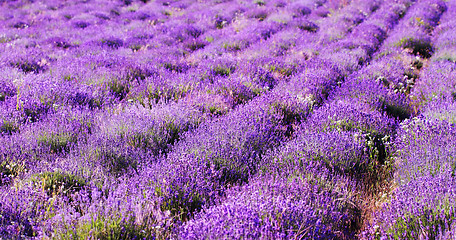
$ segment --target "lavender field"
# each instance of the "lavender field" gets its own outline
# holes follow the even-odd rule
[[[99,0],[0,0],[0,239],[456,239],[456,0]]]

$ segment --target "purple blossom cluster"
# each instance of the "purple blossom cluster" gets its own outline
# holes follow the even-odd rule
[[[155,1],[139,0],[25,1],[0,1],[0,175],[0,238],[15,239],[281,239],[429,238],[455,236],[453,192],[455,100],[452,41],[455,3],[438,0],[259,0],[249,1],[227,0],[195,1],[191,0]],[[366,202],[375,201],[379,191],[392,182],[393,171],[397,188],[389,203],[370,217]]]

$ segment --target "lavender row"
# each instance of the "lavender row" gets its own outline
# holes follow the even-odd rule
[[[454,147],[455,141],[454,137],[455,131],[454,124],[438,119],[435,115],[443,115],[454,119],[454,104],[439,104],[430,112],[430,116],[422,117],[406,122],[399,132],[398,146],[399,150],[398,163],[395,182],[398,186],[390,202],[384,205],[374,216],[373,222],[369,230],[371,235],[386,236],[397,239],[406,238],[415,238],[421,235],[430,238],[437,238],[452,228],[454,216],[454,203],[448,200],[453,199],[454,166]]]
[[[418,109],[423,108],[428,104],[434,101],[441,101],[452,102],[455,98],[454,80],[452,76],[454,71],[454,60],[453,53],[456,46],[454,44],[452,40],[453,32],[452,24],[454,23],[453,14],[449,12],[443,16],[441,20],[441,24],[435,29],[435,34],[433,37],[433,46],[435,50],[435,55],[431,58],[432,62],[430,63],[424,78],[419,82],[418,82],[412,95],[415,104]],[[448,3],[450,9],[453,4]]]
[[[355,98],[367,102],[371,104],[381,111],[385,111],[388,115],[402,119],[409,118],[415,111],[407,98],[420,75],[421,68],[426,64],[428,58],[433,51],[430,41],[427,46],[421,50],[429,52],[425,53],[412,50],[413,47],[420,47],[412,44],[411,46],[401,45],[404,41],[423,38],[430,39],[431,30],[435,27],[441,14],[446,8],[442,2],[426,2],[417,5],[404,16],[405,21],[402,21],[387,40],[374,58],[372,63],[360,72],[358,76],[352,78],[351,87],[347,87],[344,95],[346,99]],[[353,88],[362,88],[366,94],[361,95],[353,94]],[[415,23],[418,18],[422,23]],[[401,31],[407,27],[408,31]],[[418,36],[419,32],[423,33]]]
[[[359,189],[352,189],[359,194],[356,198],[356,209],[365,212],[364,199],[382,189],[385,182],[393,169],[393,153],[396,146],[392,146],[398,121],[409,116],[411,111],[408,106],[407,95],[410,91],[398,91],[392,86],[387,84],[387,80],[382,76],[401,78],[407,75],[406,68],[413,69],[407,61],[395,63],[397,65],[386,65],[389,69],[378,69],[379,66],[385,66],[388,56],[384,57],[382,53],[374,58],[373,62],[348,78],[330,99],[327,107],[320,108],[312,117],[317,116],[317,124],[311,124],[309,128],[311,133],[320,126],[329,133],[335,130],[345,132],[356,132],[355,137],[348,141],[352,144],[356,144],[358,149],[342,157],[329,155],[331,157],[322,157],[322,161],[327,169],[331,169],[336,174],[341,174],[355,181]],[[418,1],[407,13],[404,18],[385,41],[383,49],[387,49],[389,44],[397,37],[396,30],[408,24],[409,19],[419,18],[426,22],[431,22],[432,28],[436,25],[439,17],[446,8],[443,2],[430,3],[425,1]],[[398,56],[411,57],[421,54],[417,52],[407,53],[399,52],[390,54]],[[361,221],[361,225],[369,224],[365,216],[352,217],[354,222]],[[349,150],[356,149],[342,141],[339,147]],[[432,11],[422,11],[421,8],[427,8],[432,5]],[[329,148],[324,153],[330,149],[339,149],[328,142]],[[397,76],[387,76],[392,69]],[[325,126],[329,121],[334,125],[329,127]],[[322,117],[318,118],[318,113],[322,109]],[[301,165],[309,164],[305,162]]]
[[[296,237],[317,239],[340,238],[351,235],[356,226],[346,227],[357,212],[349,206],[353,198],[344,184],[350,185],[343,179],[338,181],[332,177],[327,177],[328,173],[321,172],[318,177],[299,175],[295,174],[283,179],[278,178],[266,177],[255,179],[251,179],[248,185],[230,190],[226,195],[223,202],[207,210],[185,225],[180,233],[180,239],[213,239],[222,238],[239,239],[243,238],[256,239],[288,239]]]
[[[404,121],[401,125],[396,142],[398,152],[395,179],[396,188],[389,203],[385,203],[381,209],[374,214],[373,222],[367,232],[373,237],[386,237],[395,239],[412,238],[447,238],[453,234],[454,204],[451,200],[453,192],[453,159],[455,154],[453,150],[454,140],[454,103],[446,90],[438,86],[442,84],[446,84],[452,79],[444,72],[451,72],[451,63],[441,57],[449,48],[444,48],[440,39],[445,39],[445,29],[452,20],[455,4],[446,2],[447,10],[440,19],[441,24],[435,28],[433,37],[429,44],[436,52],[430,59],[429,66],[421,72],[422,76],[411,92],[411,104],[418,116],[412,119]],[[439,6],[435,4],[429,6]]]

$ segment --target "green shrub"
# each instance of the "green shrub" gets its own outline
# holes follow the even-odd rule
[[[60,172],[59,170],[55,172],[46,172],[35,175],[30,179],[36,186],[40,188],[44,191],[50,196],[62,194],[66,195],[72,193],[79,191],[87,185],[87,181],[82,178],[72,174]]]
[[[69,152],[71,144],[71,143],[75,143],[77,141],[75,136],[71,133],[67,132],[57,133],[48,133],[44,132],[43,134],[38,136],[37,141],[39,145],[49,147],[51,152],[54,153],[60,153]]]

